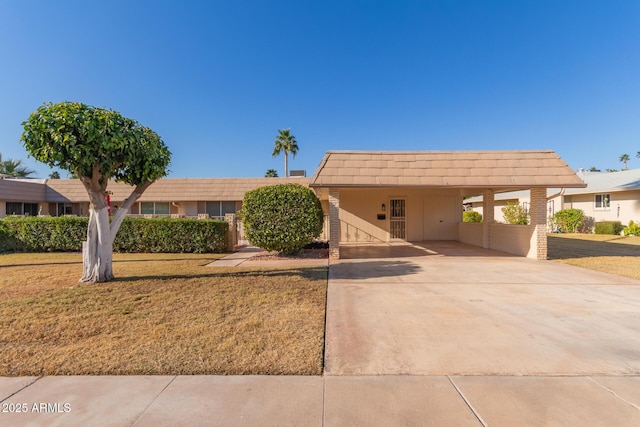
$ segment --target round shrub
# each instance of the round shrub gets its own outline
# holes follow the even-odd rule
[[[584,212],[579,209],[572,208],[570,209],[564,209],[557,212],[553,215],[553,220],[556,225],[558,230],[563,233],[573,233],[577,232],[583,221],[585,217]]]
[[[482,222],[482,216],[479,212],[473,211],[464,211],[463,214],[463,222],[467,222],[478,223]]]
[[[289,254],[298,253],[306,245],[310,243],[321,234],[323,225],[323,214],[321,203],[312,190],[299,184],[280,184],[262,187],[245,193],[242,209],[242,220],[247,238],[252,245],[271,251],[277,251]]]

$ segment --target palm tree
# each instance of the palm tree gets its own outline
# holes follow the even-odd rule
[[[268,169],[265,174],[265,177],[278,177],[278,174],[276,170],[274,169]]]
[[[636,155],[637,158],[640,158],[640,151],[638,151]]]
[[[9,175],[17,177],[27,177],[36,172],[22,165],[22,161],[10,159],[2,160],[2,156],[0,152],[0,174]]]
[[[295,136],[290,133],[290,129],[285,129],[283,130],[278,130],[279,133],[276,138],[274,142],[275,147],[272,154],[274,158],[282,152],[284,152],[285,156],[285,177],[289,177],[288,164],[288,156],[290,152],[294,158],[297,153],[298,149],[297,140],[296,142]]]
[[[50,179],[60,179],[60,173],[57,171],[53,171],[49,176]]]
[[[624,163],[625,169],[628,169],[627,165],[627,161],[629,161],[630,157],[628,154],[622,154],[619,158],[620,161]]]

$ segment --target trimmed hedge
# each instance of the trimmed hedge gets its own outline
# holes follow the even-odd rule
[[[620,221],[604,221],[600,222],[595,222],[595,234],[619,235],[622,231],[624,227],[622,225]]]
[[[222,252],[226,250],[228,228],[228,222],[217,220],[180,219],[160,218],[151,219],[137,218],[127,218],[122,224],[114,242],[114,251],[121,252],[152,252],[175,253],[199,253]]]
[[[225,221],[209,220],[155,218],[126,218],[123,222],[114,242],[114,251],[119,252],[205,253],[210,252],[224,252],[226,248],[228,225]],[[33,252],[56,251],[81,251],[82,243],[86,238],[88,217],[41,217],[13,218],[0,219],[0,252],[23,251]]]

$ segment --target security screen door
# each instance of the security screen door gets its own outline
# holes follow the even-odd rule
[[[390,239],[406,239],[406,203],[405,199],[391,199],[390,202],[391,211],[390,214]]]

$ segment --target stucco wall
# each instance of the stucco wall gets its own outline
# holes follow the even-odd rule
[[[610,195],[610,207],[602,209],[595,209],[595,194],[586,194],[566,196],[564,198],[563,209],[574,208],[583,210],[586,216],[592,217],[597,221],[620,221],[623,225],[627,225],[631,220],[636,221],[640,221],[640,191],[627,191],[623,192],[612,192],[610,193],[602,192]]]
[[[349,242],[385,242],[390,240],[390,216],[391,212],[390,199],[404,199],[406,204],[406,240],[411,241],[434,240],[458,240],[458,224],[461,220],[462,212],[462,197],[450,191],[381,188],[383,189],[340,189],[340,241],[344,243]],[[378,219],[378,215],[384,215],[384,219]],[[384,212],[382,207],[383,203],[385,207]]]
[[[460,222],[458,225],[458,240],[462,243],[468,244],[476,246],[482,247],[482,223],[469,223]]]
[[[532,246],[532,240],[534,232],[534,228],[530,226],[526,225],[500,224],[496,223],[491,225],[490,232],[490,248],[496,250],[520,256],[536,257],[532,251],[536,248]]]

